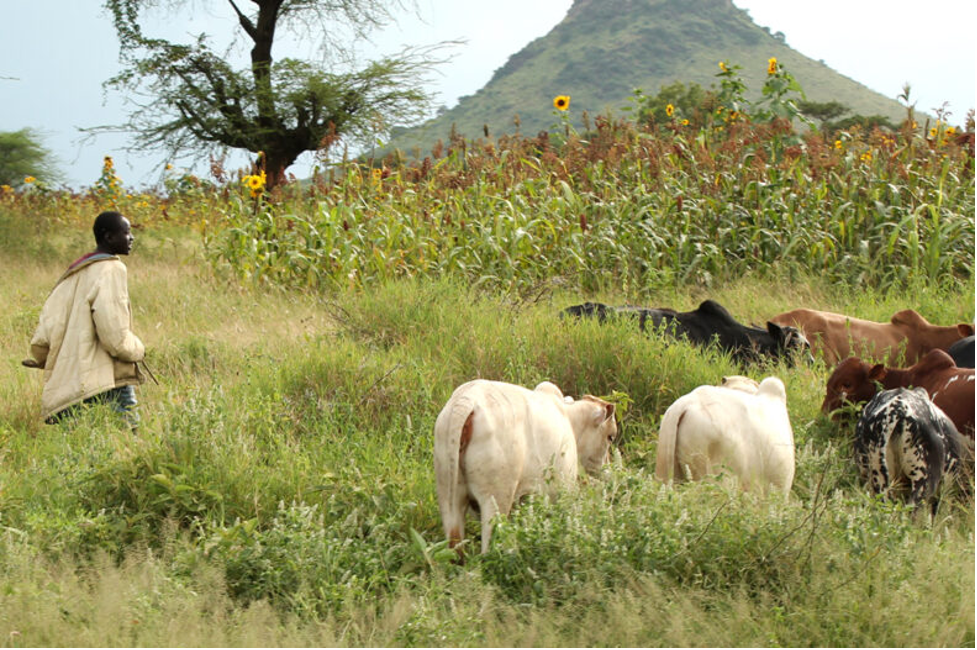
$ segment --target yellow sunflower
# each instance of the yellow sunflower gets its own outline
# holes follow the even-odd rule
[[[768,61],[768,75],[774,75],[777,71],[777,60],[775,57],[771,57]]]
[[[667,116],[672,117],[674,113],[674,107],[673,105],[669,103],[666,107],[665,111]]]
[[[554,98],[553,103],[554,107],[560,111],[564,111],[568,110],[570,99],[570,95],[559,95]]]
[[[242,184],[249,188],[251,197],[257,197],[263,192],[266,185],[266,175],[264,171],[259,174],[247,175],[242,178]]]

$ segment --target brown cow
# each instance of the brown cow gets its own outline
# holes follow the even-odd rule
[[[814,350],[819,350],[828,364],[833,365],[850,356],[859,356],[896,365],[904,357],[906,365],[915,363],[931,349],[947,350],[957,340],[974,334],[974,325],[963,323],[952,326],[940,326],[932,324],[915,311],[910,309],[900,311],[893,315],[889,323],[881,323],[849,317],[844,315],[807,309],[797,309],[779,315],[769,320],[782,326],[791,325],[800,328],[806,336]]]
[[[911,368],[901,369],[886,368],[883,364],[871,365],[855,357],[849,358],[839,364],[829,379],[822,411],[828,413],[840,407],[844,401],[859,403],[872,399],[877,391],[877,382],[881,383],[884,389],[903,387],[920,387],[925,389],[934,403],[944,411],[962,434],[974,439],[975,381],[975,369],[957,368],[950,356],[941,350],[932,350]]]

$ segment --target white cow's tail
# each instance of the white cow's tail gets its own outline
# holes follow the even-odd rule
[[[455,399],[440,413],[435,425],[435,435],[434,446],[438,500],[445,534],[452,547],[462,540],[464,532],[464,520],[468,503],[467,491],[460,478],[462,460],[472,435],[475,402],[467,396],[463,395]]]
[[[656,477],[663,482],[669,482],[675,478],[678,471],[676,464],[676,451],[679,426],[686,410],[684,405],[673,404],[665,413],[662,419],[659,433],[656,463]]]

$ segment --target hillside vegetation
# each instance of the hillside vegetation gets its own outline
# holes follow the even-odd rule
[[[905,116],[894,96],[888,98],[791,49],[787,42],[754,23],[746,11],[736,8],[730,0],[576,0],[564,20],[547,33],[512,55],[483,88],[423,125],[405,131],[397,129],[390,145],[422,159],[440,139],[446,143],[453,131],[469,138],[482,138],[486,126],[492,139],[518,132],[531,136],[552,126],[552,97],[570,95],[574,125],[581,127],[584,114],[619,112],[627,106],[636,87],[651,95],[679,80],[708,88],[716,83],[717,64],[722,61],[743,66],[743,78],[757,97],[765,79],[767,59],[774,57],[791,70],[804,88],[808,101],[841,103],[860,116],[880,115],[897,123]],[[968,107],[953,107],[961,121]]]
[[[653,125],[596,117],[591,130],[488,146],[459,141],[418,165],[338,166],[309,186],[291,185],[264,194],[260,177],[201,179],[174,173],[163,193],[128,194],[109,160],[95,185],[80,193],[0,188],[0,349],[7,362],[0,366],[0,639],[12,646],[276,645],[535,646],[965,646],[974,644],[974,499],[948,492],[933,517],[867,494],[851,461],[851,425],[827,420],[819,412],[828,370],[823,364],[743,368],[723,354],[641,333],[630,323],[562,322],[558,310],[587,298],[689,309],[708,296],[727,306],[741,322],[758,322],[801,305],[882,321],[907,306],[940,324],[974,321],[974,156],[965,139],[944,124],[898,132],[847,132],[834,141],[794,133],[779,101],[732,115],[730,106]],[[532,386],[547,378],[572,395],[593,394],[615,399],[623,419],[612,465],[557,500],[529,499],[495,529],[491,551],[459,565],[443,539],[434,490],[432,432],[435,417],[456,385],[477,376]],[[39,422],[40,377],[20,366],[47,291],[66,265],[91,247],[91,219],[112,206],[134,219],[137,242],[127,262],[136,328],[159,382],[139,388],[142,423],[134,433],[101,407],[57,427]],[[696,386],[743,373],[784,379],[797,451],[797,476],[789,499],[740,493],[732,476],[669,488],[653,478],[659,418],[670,403]],[[791,82],[785,69],[773,68],[765,81],[774,97]],[[472,517],[468,545],[477,545],[479,529]]]

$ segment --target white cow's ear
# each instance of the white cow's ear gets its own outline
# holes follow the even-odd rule
[[[594,416],[594,421],[595,425],[599,425],[611,418],[614,418],[615,405],[610,403],[603,403],[598,410],[595,411]]]

